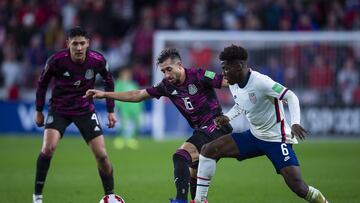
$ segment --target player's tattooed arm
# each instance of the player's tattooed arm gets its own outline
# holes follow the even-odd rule
[[[149,98],[151,98],[151,97],[148,92],[144,89],[140,90],[136,90],[125,92],[106,92],[99,90],[93,89],[89,89],[84,96],[84,97],[91,98],[103,99],[104,98],[109,98],[121,101],[128,102],[140,102]]]

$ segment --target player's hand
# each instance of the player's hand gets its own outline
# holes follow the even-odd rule
[[[112,128],[116,125],[115,124],[117,121],[116,117],[114,113],[108,113],[108,125],[107,123],[108,128]]]
[[[291,128],[292,139],[293,137],[294,139],[294,136],[298,137],[300,140],[304,140],[305,138],[309,133],[309,132],[304,129],[301,125],[297,124],[293,124]]]
[[[35,118],[36,119],[34,119],[37,126],[40,127],[44,126],[44,116],[42,112],[36,111]]]
[[[230,119],[226,116],[222,115],[217,117],[214,119],[214,122],[217,128],[221,128],[222,126],[227,125],[230,121]]]
[[[89,98],[95,98],[100,99],[105,98],[105,92],[100,90],[92,89],[88,89],[90,90],[87,90],[85,95],[82,97]]]

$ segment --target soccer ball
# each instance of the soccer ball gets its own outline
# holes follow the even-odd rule
[[[101,199],[99,203],[125,203],[124,199],[118,195],[114,194],[109,194],[111,195],[106,195]]]

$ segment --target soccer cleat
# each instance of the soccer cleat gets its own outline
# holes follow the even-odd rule
[[[43,195],[37,195],[33,194],[33,203],[43,203]]]
[[[180,200],[174,199],[170,199],[170,203],[188,203],[188,201],[186,200]]]

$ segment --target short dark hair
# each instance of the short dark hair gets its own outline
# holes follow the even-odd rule
[[[241,47],[242,46],[230,45],[232,46],[225,47],[223,51],[220,53],[219,58],[222,61],[237,61],[235,60],[243,61],[247,61],[248,57],[248,53],[245,48]]]
[[[75,27],[69,30],[67,36],[69,37],[67,38],[72,38],[78,36],[82,36],[88,38],[89,38],[87,33],[84,29],[79,26]]]
[[[181,62],[181,57],[177,49],[173,48],[164,48],[166,49],[162,50],[157,59],[157,64],[158,64],[162,63],[169,58],[172,60],[175,59],[179,59]]]

